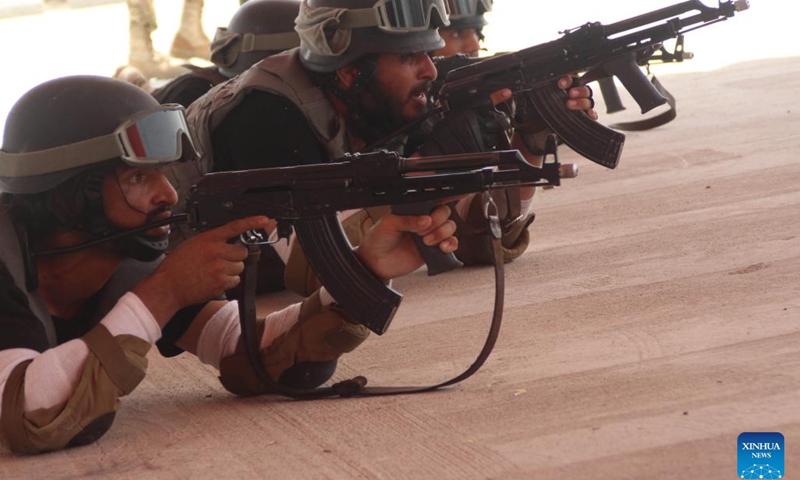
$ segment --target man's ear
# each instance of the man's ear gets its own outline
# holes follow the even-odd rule
[[[338,85],[341,90],[348,91],[356,81],[360,73],[358,68],[351,64],[340,68],[336,71],[336,75],[338,79]]]

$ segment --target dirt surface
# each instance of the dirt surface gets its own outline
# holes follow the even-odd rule
[[[661,77],[678,100],[678,120],[657,130],[629,134],[620,166],[611,172],[564,151],[561,160],[580,164],[580,176],[538,196],[531,250],[507,267],[507,309],[499,341],[485,368],[467,382],[437,393],[401,397],[296,402],[274,397],[236,398],[223,391],[213,372],[188,356],[166,360],[153,353],[148,377],[124,402],[111,431],[94,445],[30,459],[0,452],[0,478],[152,478],[451,479],[612,478],[616,479],[735,478],[737,435],[747,431],[781,431],[786,437],[787,469],[795,469],[800,435],[800,211],[800,113],[793,101],[800,86],[800,57],[743,63],[713,72]],[[492,270],[472,268],[433,278],[419,272],[394,284],[406,297],[391,329],[341,361],[337,379],[363,373],[373,385],[421,384],[440,381],[471,364],[486,334],[492,305]],[[627,100],[628,112],[602,118],[606,121],[635,118],[633,101]],[[287,295],[262,300],[262,309],[291,300]]]

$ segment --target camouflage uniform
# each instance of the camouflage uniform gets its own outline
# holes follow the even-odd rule
[[[126,0],[129,12],[130,42],[129,65],[139,69],[146,77],[171,78],[186,72],[180,67],[171,65],[168,58],[154,50],[151,39],[151,35],[158,27],[153,0]],[[204,0],[184,0],[180,29],[175,36],[170,53],[173,57],[180,58],[200,57],[206,59],[210,57],[209,45],[210,41],[203,31],[201,21]]]

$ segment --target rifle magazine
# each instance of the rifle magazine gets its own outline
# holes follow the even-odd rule
[[[567,145],[579,154],[596,163],[610,169],[614,169],[618,165],[625,139],[625,135],[607,127],[589,117],[583,112],[575,112],[567,110],[564,106],[563,92],[554,84],[531,90],[527,94],[530,101],[538,111],[550,129]]]
[[[402,295],[386,285],[362,264],[355,255],[349,242],[346,238],[335,213],[331,213],[296,220],[294,225],[298,238],[312,268],[321,282],[338,304],[349,312],[355,320],[380,336],[387,330],[402,299]]]

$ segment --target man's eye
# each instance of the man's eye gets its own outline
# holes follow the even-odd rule
[[[136,184],[144,182],[146,179],[146,175],[142,172],[137,172],[133,174],[132,174],[130,178],[130,182]]]
[[[402,54],[400,57],[401,62],[405,63],[410,61],[414,56],[413,54],[408,53],[406,54]]]

